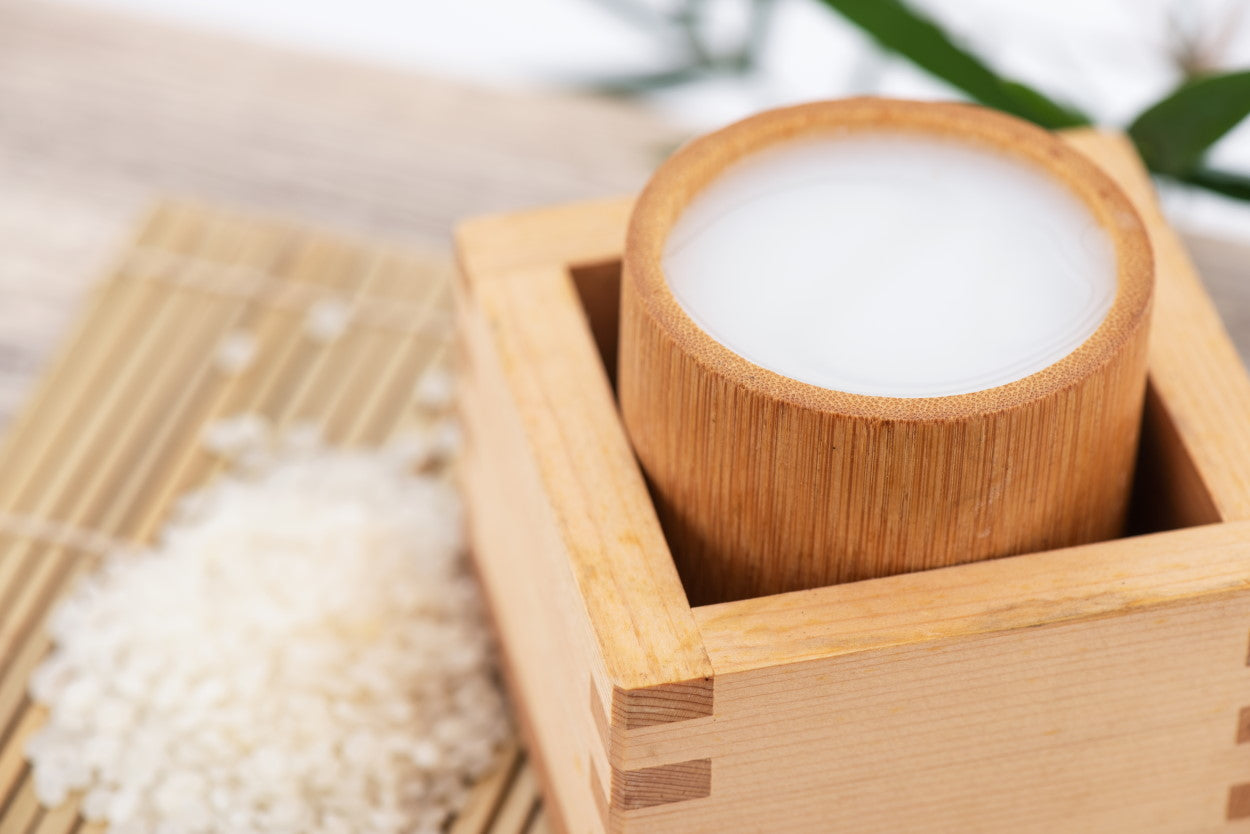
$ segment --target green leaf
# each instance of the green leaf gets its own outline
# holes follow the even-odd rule
[[[821,0],[828,6],[867,33],[883,48],[907,59],[917,66],[962,91],[975,101],[1028,120],[1048,129],[1056,129],[1088,125],[1091,121],[1083,113],[1058,103],[1023,83],[1001,77],[978,57],[957,43],[935,22],[912,9],[900,0]]]
[[[1250,176],[1207,168],[1198,168],[1176,179],[1228,196],[1243,200],[1250,201]]]
[[[1207,149],[1250,114],[1250,70],[1202,77],[1183,84],[1171,94],[1142,113],[1129,128],[1129,133],[1150,170],[1182,178],[1198,167]]]

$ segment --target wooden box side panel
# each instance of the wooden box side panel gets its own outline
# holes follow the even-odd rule
[[[1174,438],[1166,437],[1158,452],[1176,461],[1190,460],[1198,478],[1179,479],[1174,488],[1180,493],[1170,504],[1188,509],[1192,522],[1250,519],[1250,385],[1247,373],[1216,309],[1179,238],[1163,216],[1148,175],[1129,141],[1120,135],[1081,130],[1066,133],[1067,141],[1102,167],[1121,186],[1146,222],[1154,249],[1157,277],[1148,364],[1152,389],[1177,430]],[[1217,517],[1202,518],[1213,509]]]
[[[575,595],[569,603],[585,610],[597,643],[610,690],[632,690],[710,679],[712,669],[644,482],[618,418],[609,385],[568,270],[562,267],[542,267],[505,275],[481,277],[467,275],[466,302],[481,312],[481,348],[499,368],[497,396],[507,399],[519,421],[515,452],[531,460],[537,472],[537,485],[554,510],[557,539],[564,544],[567,564],[575,581]]]
[[[619,259],[624,246],[626,229],[635,198],[628,196],[543,207],[522,212],[481,216],[467,220],[455,230],[456,248],[461,273],[476,285],[487,279],[548,267],[563,269]]]
[[[656,754],[710,759],[714,774],[712,794],[695,808],[678,805],[632,812],[627,831],[654,832],[792,830],[893,834],[904,831],[1052,834],[1056,832],[1194,834],[1250,830],[1250,820],[1233,818],[1238,786],[1250,780],[1250,745],[1239,743],[1239,713],[1250,687],[1246,662],[1250,592],[1244,589],[1083,621],[893,647],[876,651],[718,674],[716,713],[698,732],[645,739]],[[1250,547],[1242,546],[1243,567],[1250,571]]]
[[[695,610],[717,677],[727,674],[855,654],[879,652],[901,645],[923,646],[941,640],[970,640],[997,633],[1032,629],[1053,624],[1127,615],[1136,611],[1250,590],[1250,522],[1231,522],[896,576],[856,583],[700,607]]]
[[[586,695],[593,678],[605,678],[575,586],[553,513],[531,460],[526,456],[521,426],[490,345],[483,315],[463,300],[458,301],[461,370],[457,395],[466,442],[459,475],[467,498],[469,529],[475,564],[501,646],[505,674],[524,738],[540,770],[551,813],[569,831],[605,831],[604,814],[595,801],[589,774],[607,772],[606,749]]]
[[[770,813],[794,815],[796,830],[812,820],[830,818],[827,831],[1184,831],[1250,830],[1231,802],[1250,780],[1250,731],[1243,730],[1250,689],[1250,523],[1236,522],[695,609],[716,674],[716,709],[705,723],[640,730],[624,735],[615,755],[628,768],[702,757],[712,762],[713,790],[683,822],[679,806],[627,814],[636,831],[677,831],[692,820],[738,820],[749,831]]]
[[[510,685],[529,724],[529,741],[550,773],[548,782],[573,830],[600,830],[610,824],[610,809],[650,807],[708,793],[711,773],[707,762],[677,762],[631,771],[618,767],[608,754],[616,731],[661,725],[708,715],[712,708],[711,667],[636,466],[617,425],[594,410],[611,412],[611,391],[595,359],[592,339],[567,270],[540,270],[461,284],[458,309],[464,366],[459,397],[467,434],[464,480],[470,501],[474,555],[509,663]],[[566,392],[553,402],[551,390]]]
[[[1219,522],[1221,516],[1171,413],[1166,406],[1152,377],[1147,384],[1133,497],[1130,506],[1129,526],[1144,532],[1176,529]]]

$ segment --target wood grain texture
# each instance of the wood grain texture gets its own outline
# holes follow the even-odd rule
[[[643,688],[628,689],[616,688],[612,700],[612,723],[626,730],[666,724],[709,716],[713,713],[714,701],[713,683],[709,677],[690,681],[680,681]]]
[[[528,269],[548,267],[553,264],[575,269],[588,265],[618,261],[625,242],[626,223],[634,203],[633,196],[612,198],[539,208],[519,213],[507,213],[475,217],[462,221],[455,229],[456,250],[461,274],[479,282],[494,276],[508,275]],[[554,240],[548,233],[551,228],[562,228],[564,232]]]
[[[612,806],[623,811],[630,811],[707,797],[711,791],[711,760],[706,758],[626,771],[617,771],[612,782]]]
[[[561,258],[565,219],[576,216],[598,258],[619,230],[629,201],[522,217],[506,241],[519,251],[461,260],[491,267],[461,279],[459,312],[472,356],[461,403],[469,422],[469,496],[482,528],[474,539],[504,648],[526,677],[517,688],[555,787],[548,793],[574,830],[602,832],[795,831],[1076,834],[1211,834],[1250,831],[1250,818],[1243,818],[1250,744],[1239,743],[1250,693],[1250,527],[1222,514],[1245,499],[1240,451],[1250,427],[1225,401],[1247,381],[1182,253],[1162,257],[1159,286],[1175,302],[1155,310],[1162,325],[1151,342],[1149,420],[1154,427],[1138,495],[1159,514],[1154,527],[1209,522],[1204,526],[689,609],[697,627],[687,657],[707,659],[710,714],[695,700],[665,715],[681,720],[639,723],[612,708],[621,696],[606,669],[632,669],[640,690],[696,680],[687,671],[647,669],[645,623],[654,619],[664,641],[674,639],[681,588],[654,579],[669,554],[653,514],[640,510],[631,520],[636,535],[622,535],[620,508],[648,500],[635,464],[619,454],[626,437],[605,376],[584,363],[607,354],[588,329],[614,323],[604,287],[617,280],[608,261],[588,267],[587,244],[569,240]],[[680,795],[674,770],[670,801],[641,808],[622,791],[644,771],[708,761],[708,795]],[[1082,132],[1073,138],[1091,153],[1118,159],[1125,146],[1115,137]],[[1144,172],[1131,163],[1113,168],[1128,189],[1149,196]],[[1156,248],[1170,241],[1157,215],[1144,211]],[[1230,460],[1190,452],[1209,443],[1229,449]],[[524,478],[511,477],[484,460],[515,461]],[[622,577],[649,577],[650,591]],[[648,617],[619,613],[637,603]],[[1217,384],[1190,385],[1180,374]],[[592,433],[575,424],[599,420]],[[468,243],[490,247],[487,234]]]
[[[474,560],[505,656],[506,678],[515,708],[526,717],[520,724],[533,755],[547,764],[544,791],[564,829],[575,831],[586,828],[586,820],[599,820],[599,812],[585,786],[585,777],[576,779],[578,769],[594,763],[590,753],[599,747],[591,742],[598,731],[586,706],[583,688],[579,704],[571,691],[548,685],[551,680],[564,680],[576,673],[584,678],[601,674],[588,637],[589,625],[578,611],[551,603],[560,597],[576,596],[569,573],[557,561],[562,545],[550,532],[555,525],[536,502],[542,495],[531,480],[532,470],[508,454],[510,435],[497,431],[493,441],[484,441],[480,420],[467,416],[480,407],[497,414],[498,400],[477,400],[468,391],[468,381],[462,381],[459,397],[468,448],[459,465],[462,487],[478,498],[469,513],[469,532],[474,550],[500,554],[498,563]],[[490,461],[488,473],[482,461]],[[486,501],[494,508],[483,510]]]
[[[1175,229],[1177,242],[1183,243],[1183,247],[1216,307],[1243,361],[1250,357],[1250,304],[1245,303],[1250,299],[1250,237],[1235,238],[1215,236],[1181,226]]]
[[[1032,628],[1042,624],[1118,615],[1136,609],[1247,590],[1246,562],[1250,525],[1237,523],[1203,526],[949,568],[696,608],[695,614],[718,674],[944,639],[956,640],[992,632]]]
[[[1220,519],[1250,519],[1250,403],[1250,384],[1230,337],[1175,231],[1169,227],[1159,208],[1146,174],[1127,139],[1084,130],[1069,134],[1068,141],[1115,177],[1149,225],[1160,280],[1156,289],[1156,315],[1152,327],[1148,360],[1152,384],[1175,425],[1184,427],[1183,443]]]
[[[798,831],[818,822],[845,831],[1104,831],[1211,832],[1224,830],[1223,791],[1250,767],[1250,749],[1234,742],[1250,673],[1242,659],[1250,610],[1250,524],[1222,524],[694,609],[716,672],[717,702],[713,725],[636,733],[621,758],[631,768],[698,754],[712,758],[723,809],[701,808],[699,818],[752,831],[772,814],[786,814]],[[647,831],[683,830],[675,809],[653,809],[646,818]],[[749,787],[767,772],[772,790]]]
[[[624,253],[618,379],[621,414],[648,479],[687,592],[695,604],[758,596],[1112,538],[1124,531],[1145,381],[1148,324],[1153,275],[1149,238],[1129,202],[1108,177],[1049,133],[1001,114],[961,105],[854,99],[805,105],[760,114],[687,144],[659,169],[636,203]],[[889,398],[839,392],[798,381],[751,363],[713,339],[686,313],[669,288],[661,264],[668,233],[691,198],[727,166],[759,148],[832,129],[905,131],[957,140],[1021,159],[1064,185],[1090,209],[1116,249],[1118,289],[1110,310],[1094,334],[1070,354],[1035,374],[995,388],[945,397]]]
[[[562,505],[542,509],[553,518],[578,590],[585,598],[596,643],[607,648],[607,678],[613,688],[633,689],[709,677],[710,672],[687,603],[631,450],[617,428],[609,386],[567,270],[544,268],[523,270],[502,279],[485,278],[459,306],[462,311],[460,331],[468,346],[463,389],[494,404],[491,411],[464,407],[473,437],[489,444],[499,434],[521,440],[525,466],[532,471],[525,485],[543,502],[549,494],[580,494],[590,511],[571,513]],[[569,393],[553,404],[549,391],[554,385],[567,386]],[[487,457],[481,464],[492,468],[497,462]],[[617,558],[622,549],[632,554],[627,560]]]
[[[1129,526],[1137,532],[1151,532],[1218,522],[1221,517],[1206,483],[1202,479],[1172,416],[1152,377],[1148,381],[1141,431],[1141,436]]]
[[[567,271],[543,269],[481,278],[467,271],[457,293],[461,355],[459,401],[468,444],[460,473],[471,502],[470,529],[478,569],[506,653],[518,661],[508,664],[514,696],[528,716],[534,756],[551,776],[546,787],[564,829],[575,831],[603,829],[602,812],[586,784],[589,764],[606,779],[615,778],[602,737],[607,715],[627,714],[645,722],[658,714],[653,687],[709,679],[712,672],[629,446],[616,429],[610,389]],[[551,494],[582,495],[576,511],[548,499]],[[708,699],[701,683],[688,693],[698,710]],[[555,384],[572,386],[557,405],[547,394]],[[682,710],[677,696],[663,704],[669,715]],[[597,711],[586,698],[588,678]],[[607,796],[613,789],[607,781],[598,788]]]
[[[1238,830],[1225,828],[1225,796],[1250,770],[1250,749],[1232,743],[1239,708],[1245,700],[1250,674],[1239,661],[1250,617],[1250,591],[1244,583],[1250,546],[1244,526],[1225,590],[1106,612],[1065,608],[1062,598],[1006,597],[1003,606],[1023,605],[1037,616],[1018,627],[984,610],[965,615],[982,623],[978,633],[892,643],[859,651],[831,641],[794,664],[776,656],[747,670],[735,646],[709,631],[708,646],[717,667],[717,710],[712,728],[682,734],[680,724],[636,741],[659,758],[710,756],[714,765],[714,789],[697,814],[706,829],[753,831],[784,818],[792,830],[978,832],[1152,832],[1176,834]],[[677,806],[640,811],[639,831],[690,831]],[[788,624],[807,623],[809,648],[815,648],[819,613],[809,610]],[[1167,553],[1163,557],[1200,564],[1207,552],[1201,548]],[[770,617],[770,632],[783,639],[788,620]],[[925,625],[944,625],[942,609],[935,609]],[[1072,619],[1047,619],[1049,606]]]

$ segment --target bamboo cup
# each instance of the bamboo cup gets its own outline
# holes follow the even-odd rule
[[[641,194],[630,222],[623,265],[618,390],[625,425],[650,483],[681,576],[693,605],[751,597],[1103,540],[1121,534],[1127,508],[1143,398],[1154,261],[1142,222],[1122,192],[1093,164],[1048,133],[1011,117],[967,105],[856,99],[798,106],[761,114],[688,143],[661,166]],[[734,161],[779,141],[827,131],[892,131],[955,139],[1032,164],[1067,188],[1092,212],[1114,247],[1117,286],[1110,310],[1093,335],[1057,362],[1017,381],[967,394],[913,398],[871,396],[821,388],[755,365],[711,338],[682,308],[669,288],[661,265],[667,235],[689,200]]]

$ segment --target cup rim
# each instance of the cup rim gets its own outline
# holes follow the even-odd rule
[[[1153,292],[1154,260],[1146,227],[1128,197],[1099,167],[1051,133],[1015,117],[974,105],[866,97],[816,102],[762,112],[688,142],[660,165],[637,199],[628,226],[622,264],[624,292],[632,292],[677,347],[712,374],[766,397],[833,414],[906,421],[945,421],[1014,408],[1080,383],[1114,358],[1147,318]],[[1112,242],[1116,263],[1116,292],[1109,311],[1093,334],[1067,355],[1037,372],[999,386],[961,394],[908,398],[852,393],[805,383],[751,362],[713,338],[694,321],[673,295],[662,266],[665,245],[672,227],[692,198],[729,165],[763,148],[809,133],[853,131],[902,132],[946,137],[999,152],[1029,164],[1058,180],[1086,206]]]

